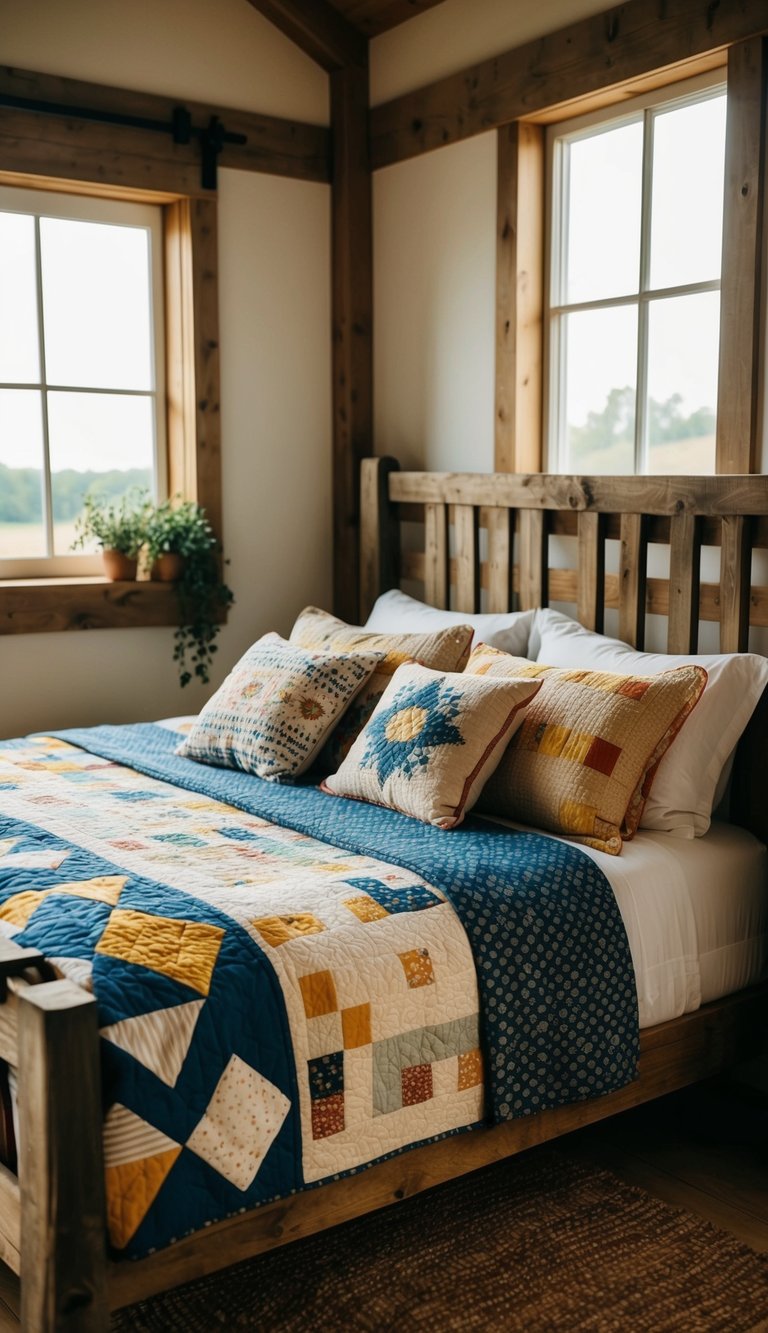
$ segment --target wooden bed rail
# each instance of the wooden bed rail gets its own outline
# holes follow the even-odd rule
[[[747,647],[750,626],[768,626],[768,586],[752,585],[752,550],[768,549],[768,475],[685,477],[581,477],[560,475],[400,472],[396,459],[382,458],[363,461],[361,537],[361,611],[364,618],[379,593],[398,585],[401,578],[422,582],[427,602],[464,611],[525,609],[558,601],[574,604],[581,624],[601,631],[606,608],[618,609],[619,637],[640,648],[644,645],[646,612],[668,617],[667,651],[681,653],[697,650],[700,619],[719,622],[721,652],[742,651]],[[578,553],[576,569],[549,568],[550,536],[576,536]],[[648,547],[657,544],[669,547],[669,577],[652,577],[648,567]],[[701,551],[709,545],[720,549],[719,581],[701,583]],[[423,524],[421,547],[401,542],[401,522]],[[620,542],[618,573],[606,573],[606,540]],[[481,533],[485,533],[485,559],[481,559]]]
[[[104,1175],[97,1005],[93,996],[68,979],[33,983],[30,968],[50,974],[40,955],[4,939],[0,941],[0,974],[8,991],[0,1007],[0,1057],[18,1070],[18,1180],[6,1167],[0,1167],[0,1259],[21,1277],[21,1316],[24,1333],[44,1333],[65,1328],[76,1333],[101,1333],[108,1325]]]

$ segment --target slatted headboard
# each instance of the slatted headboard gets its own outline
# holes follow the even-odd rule
[[[553,601],[575,604],[581,624],[602,632],[606,607],[618,610],[618,637],[638,648],[644,647],[647,611],[667,616],[667,652],[697,652],[700,620],[719,622],[719,647],[723,653],[747,650],[750,626],[768,626],[768,587],[752,584],[752,551],[768,549],[768,475],[727,475],[700,477],[582,477],[559,475],[401,472],[396,459],[364,459],[361,480],[361,611],[364,619],[378,595],[408,579],[422,583],[426,602],[467,612],[483,609],[498,612],[544,606]],[[733,786],[738,819],[768,842],[768,812],[762,783],[768,750],[768,699],[764,698],[740,746]],[[576,569],[549,568],[551,536],[576,536],[578,552]],[[648,571],[648,547],[653,544],[669,547],[669,577],[653,577]],[[701,547],[720,548],[719,581],[701,582]],[[606,573],[606,540],[620,541],[618,574]],[[422,544],[401,541],[401,525],[422,524]]]

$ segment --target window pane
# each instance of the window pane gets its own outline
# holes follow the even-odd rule
[[[651,302],[649,314],[648,408],[648,471],[656,473],[715,473],[715,420],[717,399],[720,293],[714,292]]]
[[[152,489],[154,448],[152,398],[119,395],[52,392],[48,396],[52,496],[54,527],[54,552],[60,555],[69,551],[74,534],[74,523],[81,510],[84,495],[90,490],[110,500],[118,499],[136,486]]]
[[[39,350],[37,320],[37,298],[35,268],[35,225],[33,216],[0,211],[0,381],[7,383],[39,383]]]
[[[35,390],[0,390],[0,558],[40,557],[46,555],[46,541],[43,520],[42,480],[43,444],[41,402],[40,393]]]
[[[652,226],[651,231],[651,287],[658,288],[716,279],[720,276],[721,262],[726,99],[725,94],[657,114],[654,119]]]
[[[64,219],[40,218],[47,378],[50,384],[145,390],[152,389],[149,235],[144,228],[116,226]]]
[[[570,303],[633,293],[638,290],[639,276],[643,127],[641,120],[570,142],[565,151],[569,154],[567,215],[562,224],[568,227],[565,302]]]
[[[567,447],[566,468],[577,472],[630,473],[634,470],[634,434],[637,344],[637,310],[634,306],[570,314],[566,318],[565,424]]]

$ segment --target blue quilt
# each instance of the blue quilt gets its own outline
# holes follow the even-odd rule
[[[38,946],[50,957],[88,960],[102,1028],[119,1035],[104,1042],[106,1105],[114,1116],[113,1240],[125,1254],[140,1255],[212,1220],[304,1187],[296,1073],[283,994],[269,954],[224,911],[156,881],[121,873],[119,855],[111,862],[45,826],[0,819],[0,917],[21,927],[18,943]],[[175,756],[176,734],[152,725],[57,732],[64,754],[39,761],[61,770],[75,792],[89,769],[65,763],[68,744],[108,762],[91,771],[91,780],[109,784],[109,765],[120,765],[200,797],[355,855],[373,857],[415,875],[447,896],[469,938],[479,981],[481,1033],[488,1119],[499,1121],[613,1091],[636,1077],[638,1030],[636,991],[628,943],[611,886],[590,857],[567,843],[471,818],[449,833],[384,809],[326,795],[312,785],[281,786],[229,770],[211,768]],[[265,1123],[272,1126],[253,1179],[241,1163],[229,1160],[217,1137],[217,1106],[239,1096],[264,1100]],[[146,1018],[148,985],[155,1005],[176,1012],[185,1056],[172,1074],[136,1058],[136,1041],[152,1045],[145,1025],[132,1029],[129,1022]],[[343,1051],[309,1062],[320,1135],[330,1131],[343,1089]],[[428,888],[395,894],[385,883],[348,879],[387,911],[422,910],[432,905]],[[129,830],[131,802],[153,799],[140,789],[118,792]],[[251,840],[250,855],[260,856],[258,832],[232,827],[226,836]],[[127,1146],[146,1137],[138,1174]],[[221,1056],[207,1068],[207,1052],[232,1052],[222,1076]],[[0,771],[0,797],[15,786],[11,772]],[[194,844],[195,832],[169,834],[179,847]],[[430,1041],[448,1039],[434,1028]]]

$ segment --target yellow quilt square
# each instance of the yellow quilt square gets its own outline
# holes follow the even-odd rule
[[[341,1012],[344,1050],[355,1049],[370,1044],[372,1040],[371,1029],[371,1014],[370,1003],[365,1003],[344,1009]]]
[[[95,952],[140,965],[179,981],[205,995],[209,992],[211,978],[225,932],[222,928],[206,924],[156,916],[129,909],[114,909]]]
[[[266,943],[272,947],[277,947],[297,938],[322,932],[326,928],[312,913],[297,913],[292,915],[266,917],[254,920],[252,924]]]
[[[299,978],[299,983],[307,1019],[338,1011],[338,1004],[334,979],[331,971],[325,970],[309,974]]]

